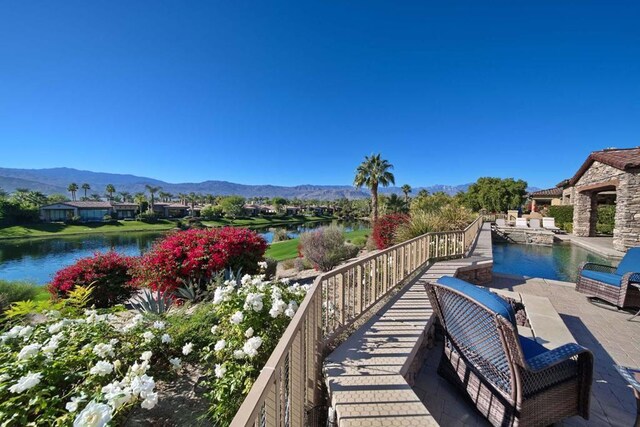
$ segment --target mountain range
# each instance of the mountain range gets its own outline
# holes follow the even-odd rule
[[[118,192],[128,192],[133,193],[145,191],[145,185],[160,186],[162,190],[173,194],[193,192],[203,194],[228,195],[239,195],[245,197],[276,197],[309,199],[332,200],[345,197],[350,199],[369,198],[369,192],[365,189],[360,189],[347,185],[300,185],[296,186],[250,185],[215,180],[193,183],[169,183],[161,180],[127,174],[119,174],[95,172],[62,167],[61,168],[33,169],[0,168],[0,188],[7,192],[14,192],[18,187],[50,194],[57,193],[67,194],[67,188],[70,183],[74,182],[80,186],[85,182],[92,186],[88,193],[104,194],[104,190],[107,184],[113,184]],[[424,188],[431,193],[441,191],[451,195],[467,189],[470,184],[460,185],[439,185],[413,188],[412,195]],[[382,194],[402,194],[400,187],[389,187],[379,189]]]

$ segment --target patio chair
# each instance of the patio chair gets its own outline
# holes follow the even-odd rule
[[[503,228],[507,226],[506,222],[504,218],[497,218],[495,222],[496,222],[496,226],[499,227]]]
[[[534,229],[538,229],[542,228],[541,226],[541,222],[539,218],[530,218],[529,221],[530,228]]]
[[[562,231],[560,228],[555,225],[555,218],[551,217],[543,217],[542,220],[543,227],[548,230],[555,232],[553,233],[558,233]]]
[[[516,218],[515,227],[518,228],[529,228],[529,226],[526,218]]]
[[[456,278],[444,276],[435,283],[426,284],[427,293],[444,332],[445,344],[438,371],[444,377],[462,390],[493,426],[546,426],[575,415],[588,419],[593,367],[593,355],[589,350],[572,342],[550,351],[534,340],[518,335],[514,311],[505,300],[483,288],[472,285]]]
[[[603,300],[620,308],[629,307],[640,307],[640,291],[638,285],[640,282],[640,247],[635,247],[629,249],[617,267],[588,262],[581,265],[576,286],[577,291]]]

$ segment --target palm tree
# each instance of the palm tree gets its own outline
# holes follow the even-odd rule
[[[139,209],[139,213],[142,213],[142,208],[143,204],[147,202],[147,200],[146,196],[143,192],[139,192],[134,195],[133,199],[136,204],[137,204]]]
[[[417,197],[420,198],[428,197],[429,196],[429,192],[425,189],[421,189],[418,193]]]
[[[412,189],[410,185],[406,184],[405,184],[401,187],[401,191],[404,193],[405,201],[406,202],[408,202],[409,198],[409,193],[411,193]]]
[[[75,183],[71,183],[66,190],[70,192],[72,196],[72,200],[75,201],[76,199],[76,193],[79,188],[77,184]]]
[[[150,198],[149,205],[150,211],[153,211],[154,207],[155,197],[155,193],[156,193],[162,189],[162,187],[157,186],[145,185],[145,187],[149,192],[151,197]]]
[[[86,200],[87,196],[87,191],[91,189],[90,185],[87,183],[83,183],[81,187],[84,191],[84,197]]]
[[[365,186],[369,188],[371,192],[372,210],[372,222],[376,221],[378,217],[378,186],[381,185],[385,187],[395,183],[395,177],[390,171],[394,167],[386,160],[381,158],[380,154],[366,156],[363,162],[357,167],[354,181],[354,185],[358,188]]]
[[[130,202],[132,201],[131,194],[132,193],[126,192],[120,192],[120,196],[122,197],[123,202]]]
[[[95,201],[101,201],[101,195],[97,193],[94,193],[90,195],[90,200]]]
[[[113,184],[108,184],[106,187],[105,191],[107,192],[109,196],[109,200],[112,200],[113,198],[113,193],[117,192],[116,191],[116,189]]]

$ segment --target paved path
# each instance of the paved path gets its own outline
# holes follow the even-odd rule
[[[631,426],[635,417],[636,404],[631,391],[613,367],[613,363],[640,367],[640,318],[633,322],[626,321],[631,316],[625,312],[610,311],[590,304],[584,295],[577,293],[572,284],[542,279],[523,279],[516,276],[494,275],[494,280],[489,286],[500,289],[548,297],[578,343],[590,349],[594,354],[595,359],[591,406],[591,417],[588,422],[579,417],[574,417],[560,424],[566,426]],[[486,422],[461,395],[454,387],[437,375],[436,371],[440,355],[441,347],[436,347],[429,351],[422,369],[415,384],[414,389],[436,421],[442,426],[487,426]]]
[[[571,235],[563,235],[559,234],[555,236],[558,240],[569,241],[576,245],[592,251],[613,260],[618,260],[623,257],[626,253],[613,249],[613,237],[582,237]]]

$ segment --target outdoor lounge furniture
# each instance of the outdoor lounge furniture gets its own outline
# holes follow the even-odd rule
[[[529,226],[526,218],[516,218],[516,220],[515,224],[516,228],[529,228]]]
[[[640,283],[640,247],[635,247],[629,249],[617,267],[587,262],[580,266],[578,278],[576,285],[577,291],[603,300],[621,308],[626,307],[640,307],[640,290],[635,286],[629,284]]]
[[[538,218],[532,218],[529,220],[529,224],[532,229],[538,229],[542,228],[541,225],[540,219]]]
[[[481,413],[495,426],[545,426],[577,414],[588,420],[593,367],[593,354],[587,349],[571,342],[550,351],[534,340],[519,335],[515,321],[515,313],[506,301],[490,291],[449,276],[444,276],[435,283],[427,283],[426,288],[430,301],[444,331],[445,345],[438,372],[465,392]]]
[[[548,230],[552,231],[556,233],[563,231],[555,225],[555,218],[551,217],[543,217],[542,220],[543,227]]]

